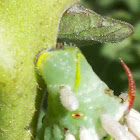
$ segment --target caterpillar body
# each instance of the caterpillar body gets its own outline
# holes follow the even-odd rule
[[[66,46],[62,49],[51,51],[46,51],[41,54],[38,58],[36,65],[38,68],[40,73],[46,82],[48,94],[48,104],[46,116],[36,138],[38,140],[88,140],[98,140],[102,138],[107,134],[103,127],[101,123],[101,119],[100,119],[103,114],[108,114],[113,117],[118,122],[123,116],[128,107],[128,102],[122,102],[120,98],[113,95],[106,84],[94,73],[91,67],[83,55],[77,47],[66,47]]]

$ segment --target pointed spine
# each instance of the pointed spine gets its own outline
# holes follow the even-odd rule
[[[120,61],[125,71],[128,78],[129,85],[128,83],[129,87],[128,96],[128,102],[129,104],[128,109],[129,111],[132,107],[134,102],[135,94],[135,83],[131,70],[129,68],[121,58],[119,58]]]

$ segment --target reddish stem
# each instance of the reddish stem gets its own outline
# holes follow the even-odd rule
[[[135,94],[135,82],[132,74],[129,68],[120,57],[119,59],[127,75],[129,83],[128,86],[129,84],[128,98],[129,105],[128,107],[129,111],[132,107],[134,102]]]

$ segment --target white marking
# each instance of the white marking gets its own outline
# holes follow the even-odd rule
[[[132,133],[133,131],[133,135],[134,133],[140,140],[140,113],[133,109],[132,108],[130,112],[126,117],[126,123],[128,127],[131,131]]]
[[[99,138],[95,130],[93,129],[86,129],[85,127],[81,127],[80,130],[80,140],[99,140]]]
[[[93,106],[89,106],[88,109],[93,109]]]
[[[85,98],[83,102],[86,103],[91,102],[91,98],[86,98],[86,100]]]
[[[126,127],[125,127],[115,120],[110,115],[104,114],[106,115],[102,115],[101,118],[102,125],[107,132],[109,134],[114,138],[116,139],[114,140],[136,140],[135,136],[126,130]]]
[[[123,101],[126,101],[128,94],[126,93],[121,93],[119,96],[119,98],[123,99]]]
[[[89,118],[86,116],[82,119],[87,120]]]
[[[119,109],[115,116],[115,120],[118,121],[121,119],[124,114],[128,109],[129,104],[128,101],[125,101]]]
[[[76,140],[74,136],[67,131],[66,134],[65,140]]]
[[[109,26],[108,23],[109,22],[103,21],[102,22],[102,26]]]
[[[77,109],[78,109],[79,105],[78,101],[76,97],[73,92],[72,92],[70,87],[68,86],[60,86],[60,96],[61,94],[60,98],[62,105],[67,109],[71,111],[73,111]]]
[[[74,5],[74,6],[67,10],[67,13],[88,13],[84,10],[86,9],[79,8],[81,7],[77,4]]]

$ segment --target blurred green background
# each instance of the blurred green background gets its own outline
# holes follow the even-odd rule
[[[121,94],[121,92],[126,93],[127,93],[128,89],[128,81],[125,73],[118,59],[120,57],[123,59],[130,68],[133,74],[136,84],[136,96],[135,101],[134,108],[140,111],[140,0],[82,0],[81,3],[84,6],[89,8],[102,15],[125,21],[131,24],[135,27],[135,33],[130,37],[119,43],[95,43],[91,45],[86,45],[83,47],[81,47],[81,49],[90,64],[92,65],[93,69],[97,74],[115,93],[117,95]]]

